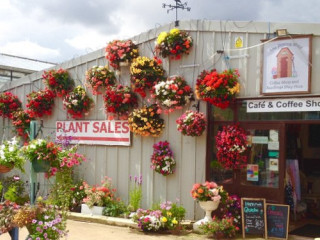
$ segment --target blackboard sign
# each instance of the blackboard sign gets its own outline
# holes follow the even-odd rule
[[[266,206],[265,199],[247,198],[241,198],[242,221],[243,237],[244,239],[246,234],[261,235],[265,236],[265,238],[267,238],[266,223]]]
[[[266,208],[267,218],[267,229],[268,237],[278,238],[283,239],[287,239],[288,237],[288,233],[289,213],[289,205],[271,204],[267,204]]]

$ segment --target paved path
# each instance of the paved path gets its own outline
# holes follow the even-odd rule
[[[184,235],[177,236],[175,235],[153,234],[145,234],[139,230],[133,229],[126,227],[120,227],[114,226],[95,223],[81,222],[72,220],[68,220],[67,225],[69,232],[68,240],[161,240],[159,239],[170,240],[176,239],[183,240],[195,240],[214,239],[212,238],[208,238],[205,236],[192,233],[188,232]],[[28,233],[25,228],[20,230],[19,235],[19,240],[25,240]],[[0,236],[0,240],[11,240],[9,234],[5,234]],[[311,238],[301,238],[303,237],[295,238],[291,237],[288,239],[297,239],[302,240]],[[257,240],[262,240],[262,238],[254,238]]]

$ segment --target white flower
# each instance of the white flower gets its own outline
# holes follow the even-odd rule
[[[78,100],[73,100],[71,101],[73,105],[77,106],[78,104]]]
[[[14,151],[14,147],[13,146],[9,146],[8,150],[9,148],[9,152],[13,152]]]

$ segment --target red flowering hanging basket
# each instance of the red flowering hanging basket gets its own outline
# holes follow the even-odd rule
[[[9,92],[5,92],[0,94],[0,116],[12,119],[13,115],[14,112],[20,109],[21,109],[22,106],[21,102],[18,98],[18,97]]]
[[[55,93],[48,89],[44,89],[46,90],[37,91],[39,92],[34,91],[27,95],[27,103],[26,105],[28,109],[26,111],[29,115],[32,118],[41,117],[45,115],[51,115],[54,103]]]
[[[126,86],[124,86],[120,84],[121,85],[115,86],[117,87],[113,86],[108,87],[104,96],[105,109],[108,116],[108,119],[112,120],[116,116],[117,116],[121,119],[127,119],[130,111],[132,109],[138,105],[138,100],[137,95],[133,92],[132,91],[130,87]]]
[[[206,119],[204,114],[200,112],[196,112],[191,110],[189,110],[184,113],[176,120],[178,132],[179,130],[183,135],[190,136],[201,136],[204,131],[205,131],[206,127],[207,124]]]
[[[126,41],[118,40],[114,40],[107,45],[106,50],[106,58],[114,69],[119,69],[121,64],[124,63],[130,63],[135,58],[139,56],[138,46],[135,44],[130,40],[124,40]]]
[[[74,88],[74,82],[71,78],[69,74],[66,70],[60,68],[60,69],[57,70],[53,69],[48,71],[44,71],[44,73],[42,76],[44,82],[50,90],[51,90],[59,97],[63,97],[68,93]]]
[[[116,79],[115,74],[113,71],[109,70],[108,66],[93,66],[93,67],[89,69],[86,73],[86,84],[91,90],[92,88],[92,93],[93,95],[97,95],[102,94],[101,88],[105,88],[105,87],[114,85],[116,83]]]
[[[15,128],[15,132],[20,136],[26,141],[29,139],[28,132],[27,132],[30,128],[30,122],[35,118],[31,118],[29,114],[25,111],[24,110],[20,110],[20,111],[15,112],[13,116],[13,120],[12,122]]]
[[[223,126],[223,129],[217,133],[217,136],[215,137],[216,143],[217,152],[216,156],[218,161],[224,168],[229,169],[240,169],[246,166],[247,160],[247,156],[246,152],[247,146],[247,136],[245,130],[237,124],[235,125],[231,125]]]
[[[196,84],[196,88],[195,93],[196,91],[197,98],[208,102],[219,108],[224,109],[228,107],[230,103],[234,101],[236,94],[239,93],[239,89],[240,85],[238,81],[239,75],[238,71],[233,69],[223,71],[222,73],[218,73],[214,68],[213,70],[209,71],[204,70],[198,77]]]

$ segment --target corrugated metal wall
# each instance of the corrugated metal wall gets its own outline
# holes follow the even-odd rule
[[[195,182],[205,181],[206,134],[200,137],[190,137],[182,136],[176,129],[176,119],[187,109],[192,107],[188,106],[169,115],[163,115],[166,127],[163,134],[159,138],[132,136],[130,147],[100,146],[81,145],[80,150],[90,159],[78,169],[77,176],[93,184],[99,183],[105,175],[111,177],[120,197],[127,202],[130,182],[129,175],[143,175],[143,198],[142,207],[147,208],[154,203],[166,200],[174,201],[178,198],[187,210],[187,219],[198,219],[204,215],[190,195],[190,190]],[[168,75],[183,75],[190,85],[194,88],[197,76],[202,70],[215,68],[220,71],[229,67],[238,68],[240,72],[241,88],[240,97],[258,97],[260,93],[261,52],[262,54],[261,40],[266,38],[269,33],[273,33],[276,29],[287,28],[290,34],[315,34],[313,41],[313,66],[319,66],[320,61],[319,40],[320,29],[318,24],[287,24],[281,23],[277,24],[246,22],[190,21],[180,22],[180,29],[188,30],[194,40],[194,45],[190,54],[177,61],[164,60],[163,65]],[[150,169],[150,157],[153,151],[152,145],[159,140],[169,140],[177,163],[177,170],[174,175],[165,177],[156,173]],[[95,65],[103,65],[108,64],[104,57],[104,49],[97,51],[63,63],[56,67],[67,69],[77,84],[84,85],[85,75],[86,70]],[[26,103],[26,96],[30,91],[44,88],[41,77],[42,72],[38,72],[5,86],[1,91],[8,90],[19,96],[22,102]],[[154,42],[160,32],[174,28],[173,23],[141,34],[133,38],[139,45],[140,56],[153,57],[152,51],[154,47]],[[43,118],[43,133],[39,136],[55,138],[55,121],[60,120],[67,120],[67,115],[63,107],[61,99],[56,98],[54,111],[52,116]],[[93,120],[102,120],[106,119],[103,107],[102,95],[93,97],[96,105],[94,109],[86,119]],[[320,93],[320,86],[317,82],[320,75],[319,68],[313,67],[312,74],[312,94]],[[129,68],[121,68],[121,75],[117,76],[122,84],[129,84]],[[3,138],[9,138],[11,125],[9,121],[3,120],[1,131]],[[233,50],[235,39],[239,36],[243,38],[244,47],[240,50]],[[206,103],[200,103],[200,110],[206,113]],[[43,186],[49,182],[39,175],[40,182]],[[216,50],[223,50],[224,54],[218,54]]]

